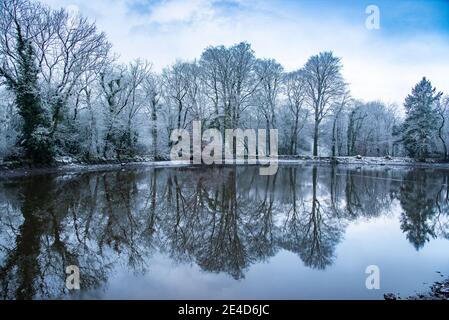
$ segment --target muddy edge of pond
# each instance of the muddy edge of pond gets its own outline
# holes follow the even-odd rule
[[[428,292],[422,293],[417,293],[413,295],[402,298],[399,294],[395,294],[391,293],[384,294],[384,299],[387,300],[449,300],[449,279],[446,280],[434,282],[430,287]],[[440,277],[445,277],[439,271]]]
[[[78,162],[64,163],[58,162],[54,165],[45,167],[40,167],[13,165],[9,163],[0,163],[0,178],[26,177],[27,176],[47,174],[56,174],[111,171],[122,169],[128,169],[142,167],[169,167],[196,166],[187,161],[167,161],[131,160],[121,161],[115,160],[115,161],[99,163],[86,163]],[[445,169],[449,170],[449,163],[436,161],[428,162],[418,162],[409,158],[375,157],[317,157],[299,156],[295,157],[289,156],[279,156],[278,161],[279,165],[334,165],[358,168],[364,167],[369,168],[387,168],[391,169],[397,167],[414,168]],[[239,163],[232,165],[224,165],[222,166],[249,165],[246,163]]]

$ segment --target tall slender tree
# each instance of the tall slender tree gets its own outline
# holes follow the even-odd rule
[[[341,74],[342,67],[340,58],[334,56],[332,52],[323,52],[311,57],[306,64],[304,68],[305,76],[307,84],[307,97],[313,113],[314,120],[313,143],[313,156],[318,156],[319,134],[319,130],[321,122],[329,113],[334,102],[340,98],[345,92],[346,85]]]

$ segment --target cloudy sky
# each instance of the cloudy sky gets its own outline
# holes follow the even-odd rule
[[[248,0],[42,0],[55,8],[64,7],[81,13],[96,21],[99,28],[107,34],[121,60],[126,62],[139,57],[152,61],[157,71],[179,59],[188,60],[198,58],[205,47],[212,45],[230,45],[242,41],[250,42],[258,57],[276,59],[289,71],[302,67],[309,56],[324,50],[331,50],[342,59],[344,67],[343,73],[355,98],[401,104],[413,85],[424,76],[428,77],[439,90],[449,94],[449,0],[403,1],[399,0],[343,1],[307,0],[288,1]],[[378,6],[380,13],[380,30],[368,30],[364,24],[368,16],[365,11],[369,4]]]

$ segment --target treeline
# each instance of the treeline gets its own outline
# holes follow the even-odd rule
[[[323,52],[311,57],[301,69],[287,73],[280,64],[272,59],[258,59],[248,43],[240,43],[230,47],[219,46],[206,48],[198,60],[188,62],[179,61],[156,74],[149,61],[139,60],[126,64],[120,64],[105,35],[97,30],[95,25],[82,16],[74,15],[62,9],[56,11],[31,0],[1,0],[0,25],[0,157],[7,160],[25,160],[34,163],[52,163],[56,157],[67,156],[90,162],[117,159],[130,159],[142,156],[166,159],[170,148],[170,133],[175,129],[190,129],[193,120],[201,120],[203,129],[258,128],[279,130],[279,153],[288,155],[309,154],[316,156],[366,155],[371,156],[410,156],[421,159],[430,157],[447,158],[449,124],[447,120],[449,99],[442,97],[425,77],[405,100],[406,115],[404,120],[397,105],[388,105],[379,101],[365,102],[354,99],[341,73],[342,61],[331,52]]]

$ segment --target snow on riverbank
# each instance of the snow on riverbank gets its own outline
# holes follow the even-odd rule
[[[33,175],[57,173],[64,173],[95,172],[109,171],[126,169],[140,167],[175,167],[188,166],[192,165],[187,161],[149,161],[145,159],[139,159],[124,162],[116,161],[108,163],[92,164],[84,163],[80,163],[66,159],[61,162],[59,158],[55,166],[47,167],[18,167],[10,164],[0,163],[0,178],[16,177]]]
[[[96,164],[81,163],[70,157],[61,157],[56,160],[56,165],[52,167],[40,168],[30,168],[16,165],[18,164],[0,162],[0,177],[7,177],[24,176],[37,174],[56,173],[70,173],[85,172],[108,171],[128,168],[143,167],[178,167],[193,166],[189,161],[154,161],[150,158],[144,157],[126,161],[114,161]],[[353,157],[321,157],[299,156],[279,156],[278,161],[278,165],[302,165],[306,164],[355,166],[357,167],[366,166],[395,167],[400,166],[404,167],[425,168],[449,169],[449,163],[433,161],[419,162],[409,158],[395,157],[363,157],[359,156]],[[239,160],[235,165],[244,165],[247,163]]]
[[[372,166],[399,166],[422,167],[428,167],[449,168],[449,163],[439,162],[435,160],[428,160],[425,162],[420,162],[410,158],[400,157],[364,157],[360,156],[350,157],[345,156],[337,157],[325,157],[283,156],[279,156],[279,163],[311,163],[324,164],[347,165]]]

